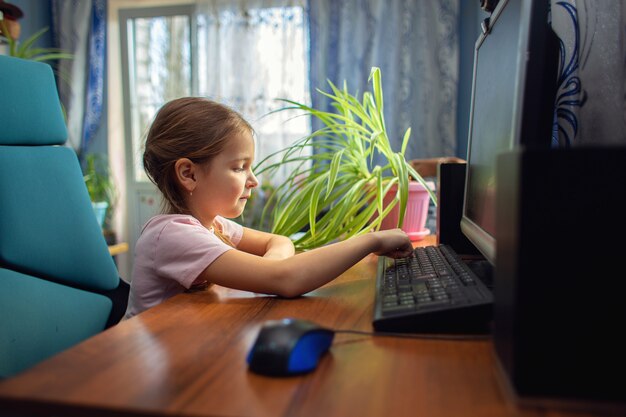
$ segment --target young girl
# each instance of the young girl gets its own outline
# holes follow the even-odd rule
[[[170,101],[159,110],[147,135],[143,160],[146,173],[163,194],[167,214],[157,215],[146,223],[136,245],[130,295],[125,318],[129,318],[187,289],[200,288],[215,284],[231,288],[292,298],[311,291],[332,280],[370,253],[395,257],[408,256],[413,249],[409,239],[400,229],[373,232],[295,255],[290,238],[243,227],[227,218],[237,218],[243,211],[247,200],[258,183],[252,171],[255,149],[252,128],[238,113],[225,106],[203,98],[189,97]]]

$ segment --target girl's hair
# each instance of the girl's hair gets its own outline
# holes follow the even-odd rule
[[[180,187],[175,175],[175,162],[181,158],[189,158],[193,163],[201,164],[209,162],[224,149],[228,139],[237,134],[247,131],[253,133],[251,125],[236,111],[226,106],[204,98],[196,97],[185,97],[169,101],[158,111],[146,137],[143,159],[144,168],[149,178],[158,188],[164,196],[162,211],[168,214],[190,214],[184,198],[185,191]]]

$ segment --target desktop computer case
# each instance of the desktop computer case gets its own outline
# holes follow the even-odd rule
[[[494,342],[496,354],[507,387],[521,403],[541,403],[614,408],[626,412],[626,336],[626,271],[623,265],[626,260],[626,147],[607,147],[509,151],[499,156],[497,168],[496,238],[497,242],[494,289]]]

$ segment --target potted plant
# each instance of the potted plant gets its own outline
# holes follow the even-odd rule
[[[21,41],[11,36],[6,36],[6,41],[8,45],[8,55],[18,58],[41,62],[52,63],[49,61],[57,61],[61,59],[73,59],[74,55],[59,48],[55,48],[51,47],[47,48],[38,47],[36,43],[50,28],[44,27],[26,39]],[[56,74],[65,82],[69,84],[69,76],[64,72],[58,70],[58,68],[51,64]],[[8,34],[9,30],[5,20],[0,20],[0,28],[4,34]]]
[[[105,155],[92,153],[86,155],[84,169],[84,179],[99,225],[103,230],[108,228],[108,224],[117,198],[116,189],[111,177],[108,164]]]
[[[8,55],[19,58],[36,61],[49,61],[63,59],[72,59],[74,55],[57,48],[44,48],[38,47],[34,44],[50,29],[47,27],[41,29],[23,41],[19,41],[11,36],[6,36],[5,38],[8,45]],[[5,21],[6,20],[0,20],[0,29],[2,29],[2,33],[8,34],[9,30]]]
[[[270,174],[284,164],[296,165],[294,169],[285,181],[276,186],[266,205],[263,216],[270,216],[271,232],[293,237],[296,248],[302,251],[334,241],[380,229],[383,220],[397,205],[398,211],[397,226],[401,226],[404,221],[409,193],[409,182],[415,181],[436,205],[436,197],[431,187],[418,173],[405,158],[405,151],[411,136],[411,128],[406,129],[400,150],[393,151],[386,129],[383,112],[383,96],[380,68],[373,67],[369,77],[372,84],[372,92],[364,92],[361,100],[348,92],[346,83],[341,90],[329,81],[331,92],[318,91],[331,100],[336,112],[327,112],[287,99],[280,99],[288,105],[278,110],[295,110],[319,119],[324,126],[290,146],[271,155],[258,163],[255,168],[257,175]],[[372,165],[376,154],[382,155],[387,162],[383,165]],[[392,198],[384,199],[390,192]]]

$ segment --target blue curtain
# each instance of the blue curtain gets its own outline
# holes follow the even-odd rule
[[[91,26],[89,32],[88,63],[88,76],[86,86],[86,97],[81,149],[87,149],[95,135],[102,122],[104,73],[106,69],[106,5],[105,0],[94,0],[91,15]]]
[[[457,90],[459,61],[458,38],[459,0],[420,1],[410,0],[310,0],[308,6],[310,37],[310,87],[313,107],[329,110],[328,102],[315,89],[329,91],[327,79],[340,86],[346,81],[349,91],[360,95],[371,87],[367,80],[372,66],[381,68],[385,107],[385,118],[390,138],[398,151],[405,131],[409,126],[413,131],[407,151],[407,159],[457,155],[456,130]],[[319,122],[312,120],[313,129],[321,128]]]
[[[54,30],[56,41],[59,47],[74,54],[73,60],[64,60],[59,63],[64,72],[70,77],[59,84],[59,94],[67,114],[68,136],[67,143],[81,155],[87,153],[94,137],[100,126],[105,123],[103,119],[104,75],[106,68],[106,0],[52,0],[52,7]]]

